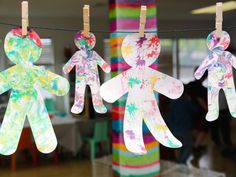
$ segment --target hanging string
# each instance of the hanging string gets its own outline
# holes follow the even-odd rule
[[[216,29],[214,28],[188,28],[184,29],[176,29],[158,30],[158,33],[158,34],[163,33],[179,33],[192,32],[205,31],[212,31]],[[31,28],[44,30],[57,31],[72,32],[76,32],[81,30],[76,29],[62,28],[44,27],[38,26],[31,26]],[[91,32],[96,33],[107,34],[111,33],[110,31],[100,30],[91,30]],[[12,24],[13,23],[0,22],[0,25],[16,27],[17,27],[20,25]],[[236,26],[230,26],[226,27],[223,27],[223,29],[228,30],[236,29]],[[135,31],[116,31],[114,32],[121,33],[138,33]],[[155,29],[155,31],[151,30],[148,30],[144,32],[147,33],[153,33],[157,32]]]

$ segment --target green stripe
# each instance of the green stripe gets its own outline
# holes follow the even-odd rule
[[[139,175],[130,175],[126,176],[128,175],[123,175],[118,172],[117,171],[113,169],[113,173],[117,176],[122,177],[153,177],[159,175],[160,175],[160,171],[158,171],[144,175],[145,174]]]
[[[140,14],[140,8],[129,8],[125,7],[127,8],[117,8],[110,10],[110,15],[109,13],[110,19],[121,18],[134,18],[138,19]],[[155,17],[156,15],[156,7],[150,7],[149,9],[148,7],[147,14],[147,18],[151,17]]]
[[[155,151],[155,152],[149,154],[143,155],[137,155],[136,157],[122,156],[121,154],[117,154],[113,153],[113,161],[117,162],[122,165],[128,165],[126,164],[137,166],[135,165],[139,165],[141,166],[155,162],[159,159],[160,159],[159,155],[159,151]]]
[[[123,72],[124,71],[112,71],[111,74],[112,78]]]
[[[128,98],[121,99],[123,98],[120,99],[112,104],[114,106],[125,106],[126,104],[126,99]]]

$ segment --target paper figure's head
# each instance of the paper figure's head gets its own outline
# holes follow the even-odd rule
[[[4,45],[4,49],[7,56],[13,63],[18,64],[22,62],[29,62],[33,63],[37,61],[40,58],[42,50],[42,45],[41,40],[37,33],[35,32],[31,29],[28,32],[27,36],[23,36],[22,33],[22,29],[20,28],[14,28],[6,35]]]
[[[145,37],[140,37],[139,34],[134,33],[136,34],[127,35],[123,41],[121,48],[122,55],[124,59],[129,65],[133,67],[138,66],[149,66],[153,64],[158,57],[159,56],[161,47],[159,39],[157,35],[155,34],[148,33],[143,36]]]
[[[210,33],[207,38],[207,45],[209,49],[209,50],[213,51],[214,50],[226,50],[228,47],[230,43],[230,38],[229,34],[225,31],[223,31],[219,39],[218,36],[217,38],[215,31],[214,31]]]
[[[96,43],[96,39],[94,34],[93,33],[89,33],[89,37],[85,37],[83,33],[83,31],[81,31],[75,34],[77,35],[74,36],[74,40],[75,44],[79,49],[84,50],[89,50],[93,49]]]

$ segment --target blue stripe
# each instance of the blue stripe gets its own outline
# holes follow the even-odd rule
[[[129,34],[131,33],[126,32],[128,33],[123,32],[125,33],[121,32],[123,33],[115,32],[114,33],[110,33],[110,38],[120,37],[124,37],[128,35]]]
[[[112,56],[111,61],[112,64],[120,62],[125,62],[125,60],[121,57],[113,57]]]

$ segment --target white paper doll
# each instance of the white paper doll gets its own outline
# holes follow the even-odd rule
[[[232,66],[236,69],[236,58],[229,51],[225,51],[228,47],[230,43],[230,37],[227,32],[223,31],[221,36],[217,39],[215,32],[210,33],[207,38],[207,45],[210,50],[208,56],[204,59],[202,63],[194,74],[196,79],[200,79],[203,75],[206,70],[208,70],[208,112],[205,118],[209,121],[213,121],[217,119],[219,115],[219,106],[218,102],[220,89],[224,89],[223,90],[225,94],[230,112],[233,117],[236,117],[236,96],[234,83],[232,70]]]
[[[97,65],[99,65],[102,69],[104,72],[109,73],[111,69],[109,64],[107,63],[94,51],[92,49],[95,45],[96,42],[95,37],[91,32],[89,35],[89,37],[85,37],[82,31],[76,34],[74,40],[76,45],[80,50],[76,52],[63,68],[64,73],[66,74],[70,72],[73,68],[75,65],[76,67],[76,85],[74,104],[71,109],[72,114],[73,113],[78,114],[82,112],[84,107],[84,99],[85,89],[86,85],[89,85],[91,90],[92,94],[93,105],[96,112],[101,113],[106,113],[107,111],[106,107],[104,105],[101,97],[99,92],[100,88],[100,83],[98,70]]]
[[[160,52],[160,43],[156,34],[147,34],[143,37],[140,37],[139,34],[133,34],[127,36],[123,41],[121,49],[123,57],[125,60],[132,68],[118,75],[102,85],[100,92],[105,101],[112,103],[128,92],[128,96],[126,104],[124,119],[124,127],[123,131],[125,144],[128,150],[137,154],[145,154],[146,151],[143,139],[142,124],[144,121],[152,134],[160,143],[168,147],[175,148],[182,146],[181,142],[174,137],[168,128],[161,115],[155,98],[154,91],[164,95],[172,99],[178,98],[183,93],[183,86],[182,82],[178,80],[150,68],[149,66],[153,64],[158,57]]]

